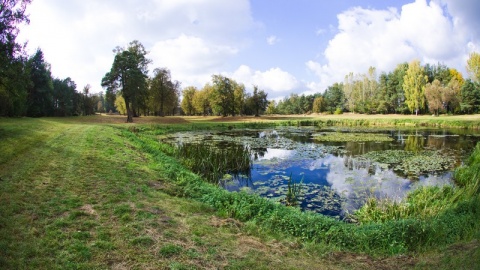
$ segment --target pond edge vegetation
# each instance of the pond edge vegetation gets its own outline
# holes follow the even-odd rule
[[[255,128],[282,125],[321,125],[375,126],[380,124],[374,121],[350,120],[324,120],[288,121],[269,123],[255,123],[188,125],[159,127],[154,125],[135,128],[135,132],[122,128],[122,134],[143,151],[152,155],[163,178],[173,182],[169,192],[174,195],[194,199],[214,207],[220,216],[234,218],[246,223],[250,229],[298,237],[304,241],[326,245],[334,249],[382,255],[424,251],[458,242],[480,237],[480,205],[479,192],[480,150],[478,145],[466,165],[458,169],[455,174],[455,179],[459,183],[459,187],[424,188],[409,195],[407,204],[409,208],[405,211],[404,204],[381,204],[377,201],[370,201],[366,208],[359,211],[362,222],[355,224],[347,223],[325,216],[309,212],[301,212],[298,208],[287,207],[252,194],[244,192],[229,192],[206,182],[199,176],[186,169],[173,155],[175,150],[171,146],[159,142],[158,136],[174,131],[213,128],[232,128],[230,127]],[[422,121],[380,121],[386,125],[411,125],[466,128],[480,127],[480,122],[447,121],[443,124],[437,121],[429,122],[424,125]],[[430,208],[434,209],[429,214],[421,211]]]

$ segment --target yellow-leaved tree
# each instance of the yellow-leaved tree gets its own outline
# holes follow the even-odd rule
[[[429,78],[425,74],[425,72],[421,65],[419,60],[415,60],[408,64],[408,68],[404,77],[403,86],[404,91],[405,95],[405,102],[412,113],[414,112],[418,116],[418,112],[425,107],[425,88]]]

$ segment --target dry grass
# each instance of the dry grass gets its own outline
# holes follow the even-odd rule
[[[168,116],[164,117],[150,116],[143,116],[134,118],[134,124],[177,124],[200,123],[206,123],[210,122],[217,123],[260,122],[288,121],[289,120],[334,120],[338,119],[365,120],[403,120],[407,119],[416,120],[438,120],[461,121],[480,121],[480,114],[470,115],[442,115],[437,117],[429,115],[402,115],[398,114],[380,115],[370,115],[346,113],[341,115],[321,114],[299,115],[266,115],[258,117],[250,116],[230,116],[226,117],[214,116]],[[90,124],[126,124],[126,116],[120,115],[97,114],[91,116],[63,118],[48,118],[50,119],[62,122]]]

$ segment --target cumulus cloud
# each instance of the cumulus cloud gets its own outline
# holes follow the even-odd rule
[[[171,70],[172,76],[175,80],[179,80],[184,86],[193,85],[201,85],[210,79],[211,74],[220,72],[219,68],[223,66],[226,59],[236,54],[239,49],[225,45],[211,44],[207,41],[201,38],[193,36],[188,36],[182,33],[178,38],[165,40],[160,41],[154,44],[149,55],[152,59],[155,65],[159,67],[166,67]]]
[[[199,70],[209,71],[217,69],[219,73],[222,67],[246,42],[248,31],[257,26],[252,17],[249,0],[232,1],[210,0],[189,1],[185,0],[171,1],[162,1],[148,0],[144,1],[108,0],[101,1],[89,0],[37,0],[27,7],[27,11],[30,15],[31,24],[21,28],[19,40],[28,40],[30,54],[38,47],[43,50],[46,60],[51,63],[53,75],[63,78],[69,76],[81,87],[88,83],[92,85],[94,91],[101,91],[100,82],[102,77],[110,68],[114,57],[112,51],[117,46],[125,46],[133,40],[138,40],[152,53],[148,56],[153,60],[152,68],[159,66],[166,66],[172,70],[172,78],[178,80],[190,77],[185,83],[199,81],[203,75]],[[180,78],[174,78],[177,73]]]
[[[269,69],[265,71],[253,71],[250,67],[245,65],[241,65],[231,76],[237,81],[243,83],[247,86],[252,85],[257,85],[259,88],[270,92],[274,92],[274,96],[283,93],[289,92],[293,90],[299,86],[299,83],[295,77],[291,74],[277,67]]]
[[[417,0],[413,3],[404,5],[400,11],[393,8],[382,10],[368,9],[357,7],[348,10],[338,15],[338,32],[330,41],[324,52],[325,64],[312,60],[306,62],[306,68],[318,76],[318,81],[308,84],[320,92],[333,83],[343,81],[343,77],[350,72],[359,73],[365,73],[371,65],[382,71],[388,72],[393,70],[397,64],[410,61],[418,57],[422,62],[435,64],[441,62],[463,71],[465,63],[465,58],[473,41],[478,39],[467,35],[461,26],[459,17],[464,11],[457,11],[453,14],[446,13],[444,7],[435,1]],[[456,9],[461,5],[455,1],[447,1]]]

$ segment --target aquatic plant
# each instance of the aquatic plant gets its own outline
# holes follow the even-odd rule
[[[354,133],[332,132],[321,132],[323,133],[314,134],[313,136],[314,140],[318,141],[329,142],[384,142],[393,141],[393,139],[386,134],[370,133]]]
[[[451,169],[455,166],[455,159],[451,156],[439,151],[428,150],[416,152],[400,150],[386,150],[384,151],[373,151],[363,155],[359,158],[365,158],[376,162],[383,167],[390,167],[394,170],[414,179],[425,173],[431,173],[445,171]]]
[[[287,187],[288,186],[285,200],[285,204],[288,206],[297,206],[299,203],[300,198],[301,194],[302,187],[303,177],[299,184],[293,179],[291,173],[287,183]]]
[[[251,155],[249,148],[241,145],[231,145],[221,148],[206,144],[190,143],[186,143],[177,146],[175,151],[177,156],[187,168],[198,174],[204,178],[209,182],[218,184],[223,175],[227,174],[236,175],[242,174],[246,175],[250,175],[250,169],[252,164]]]

